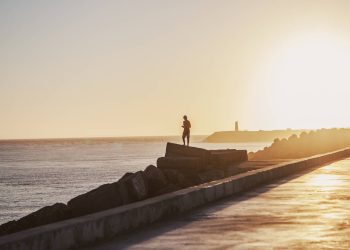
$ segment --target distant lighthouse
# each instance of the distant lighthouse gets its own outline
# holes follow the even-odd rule
[[[239,126],[238,121],[235,121],[235,131],[239,131]]]

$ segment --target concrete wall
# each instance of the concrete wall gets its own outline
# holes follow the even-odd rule
[[[257,186],[294,173],[350,156],[350,148],[298,160],[244,173],[231,177],[192,187],[139,202],[93,214],[60,222],[31,229],[6,236],[0,238],[0,250],[27,249],[39,250],[42,249],[70,249],[91,244],[100,240],[105,240],[126,232],[168,217],[200,206],[216,200],[243,192]]]

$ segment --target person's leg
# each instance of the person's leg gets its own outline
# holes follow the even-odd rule
[[[187,137],[187,146],[189,146],[190,134],[188,132]]]
[[[184,132],[182,136],[183,144],[184,146],[185,144],[185,138],[186,136]]]

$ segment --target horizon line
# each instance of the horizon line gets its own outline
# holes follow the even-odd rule
[[[50,137],[28,138],[0,138],[0,142],[13,141],[27,141],[50,140],[72,140],[95,139],[119,139],[142,138],[146,138],[175,137],[181,137],[180,133],[174,135],[141,135],[119,136],[92,136],[84,137],[80,136],[76,137]],[[298,129],[290,128],[278,129],[266,130],[262,129],[258,130],[239,130],[237,131],[233,130],[229,130],[215,131],[209,134],[194,134],[190,136],[193,136],[197,137],[204,136],[208,136],[214,133],[221,132],[248,132],[252,131],[256,132],[269,131],[308,131],[324,129],[350,129],[350,127],[333,127],[331,128],[324,128],[302,129]]]

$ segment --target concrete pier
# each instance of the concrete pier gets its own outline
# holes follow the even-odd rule
[[[254,189],[238,197],[230,197],[203,208],[198,209],[187,215],[156,224],[143,230],[127,235],[121,236],[113,241],[90,248],[94,250],[109,249],[232,249],[350,249],[350,243],[349,239],[350,231],[350,158],[340,161],[331,163],[319,168],[298,173],[292,176],[283,178],[274,183]]]

